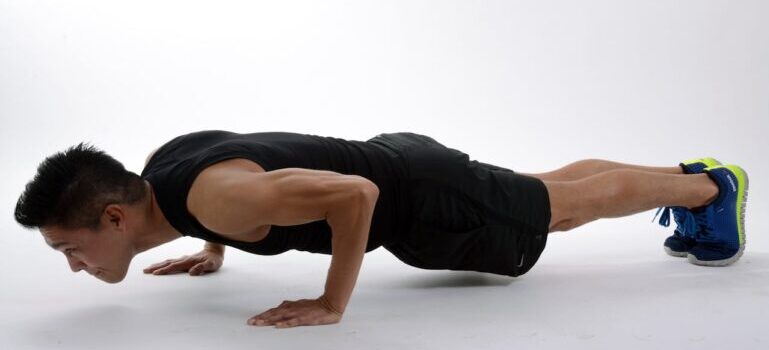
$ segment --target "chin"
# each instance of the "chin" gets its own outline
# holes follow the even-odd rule
[[[116,284],[122,281],[124,279],[109,279],[103,278],[102,281],[103,281],[110,284]]]
[[[125,278],[125,274],[119,277],[107,276],[102,272],[102,273],[95,277],[107,283],[112,284],[116,284],[124,280]]]
[[[116,284],[122,281],[123,279],[124,278],[118,279],[110,279],[102,278],[101,280],[107,283],[112,284]]]

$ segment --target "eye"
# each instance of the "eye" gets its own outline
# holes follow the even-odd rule
[[[64,254],[68,256],[72,254],[70,253],[75,249],[71,248],[67,248],[69,249],[65,249]]]

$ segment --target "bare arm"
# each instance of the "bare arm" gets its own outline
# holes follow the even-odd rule
[[[223,255],[225,247],[224,245],[219,244],[210,242],[206,242],[205,247],[204,245],[204,250]],[[156,152],[158,150],[157,148],[150,152],[150,154],[146,157],[145,162],[145,167],[149,161]]]
[[[376,201],[378,197],[378,190],[362,190],[352,197],[350,201],[328,212],[327,221],[332,230],[332,258],[326,281],[324,296],[330,303],[333,308],[343,314],[346,308],[357,280],[362,263],[369,235],[370,226]]]
[[[224,255],[224,245],[210,242],[206,242],[206,244],[203,248],[204,251],[207,251],[221,255]],[[158,147],[150,152],[150,153],[144,161],[145,168],[152,158],[152,156],[158,151]],[[151,267],[144,270],[147,271],[152,271]]]
[[[329,269],[324,293],[319,300],[326,302],[341,315],[345,309],[355,285],[365,252],[373,213],[379,193],[377,186],[366,178],[355,175],[346,175],[330,171],[295,168],[285,168],[262,173],[256,173],[234,169],[221,169],[202,173],[194,182],[188,198],[188,209],[206,227],[225,236],[238,236],[265,225],[291,226],[326,219],[332,231],[332,259]],[[296,314],[296,306],[283,308],[284,304],[259,316],[270,317],[278,321],[281,311]],[[311,304],[305,312],[309,315],[300,322],[310,322],[314,311]],[[334,322],[329,318],[321,318],[319,322]]]

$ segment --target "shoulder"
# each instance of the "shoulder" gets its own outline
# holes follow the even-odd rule
[[[231,191],[240,187],[233,184],[248,182],[253,182],[257,181],[257,176],[266,172],[264,168],[255,162],[244,158],[233,158],[216,163],[203,169],[194,179],[188,193],[186,203],[187,209],[198,221],[209,229],[220,234],[238,234],[243,232],[228,232],[233,230],[218,222],[227,220],[228,215],[221,213],[227,211],[232,213],[238,210],[224,207],[229,198],[238,194]]]
[[[236,134],[232,132],[221,130],[203,130],[199,131],[193,132],[176,136],[166,142],[149,153],[145,160],[145,167],[160,148],[161,149],[172,148],[177,148],[179,145],[192,143],[197,144],[201,144],[202,147],[206,147],[212,143],[218,142],[221,140]]]
[[[197,209],[204,204],[204,200],[207,199],[209,194],[213,192],[219,192],[228,187],[229,183],[240,180],[245,177],[252,177],[256,174],[266,173],[265,169],[255,162],[248,159],[240,158],[234,158],[218,162],[205,168],[199,173],[193,181],[188,193],[188,208],[191,212]]]
[[[259,172],[257,168],[247,160],[231,160],[218,163],[206,169],[194,179],[187,198],[187,210],[204,226],[210,230],[226,236],[240,236],[267,225],[293,226],[326,219],[328,213],[369,208],[378,199],[378,189],[374,183],[363,177],[356,175],[348,175],[326,170],[298,168],[284,168],[266,172]]]

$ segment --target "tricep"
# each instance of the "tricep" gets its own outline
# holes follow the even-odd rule
[[[347,207],[354,203],[375,201],[378,196],[378,188],[373,182],[361,176],[342,174],[330,171],[299,168],[285,168],[262,173],[223,169],[218,171],[204,172],[196,179],[188,199],[188,208],[201,224],[217,233],[236,235],[249,232],[264,225],[292,226],[326,219],[329,212]]]

